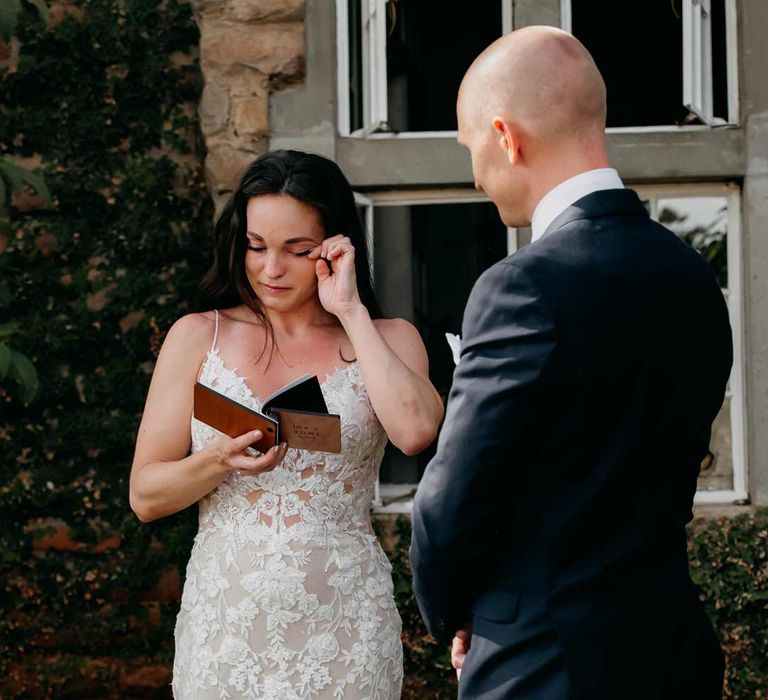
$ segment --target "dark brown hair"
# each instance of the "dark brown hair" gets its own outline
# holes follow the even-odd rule
[[[347,235],[355,249],[355,269],[359,296],[373,318],[380,318],[382,313],[375,296],[370,275],[369,258],[365,237],[351,187],[339,167],[332,161],[322,156],[291,150],[278,150],[264,154],[247,166],[217,221],[214,230],[214,261],[201,283],[196,310],[203,311],[245,305],[261,320],[267,332],[268,341],[274,349],[274,333],[268,318],[247,277],[245,266],[247,220],[246,215],[247,204],[250,198],[268,194],[286,194],[312,206],[319,212],[324,226],[324,237],[328,238],[338,234]]]

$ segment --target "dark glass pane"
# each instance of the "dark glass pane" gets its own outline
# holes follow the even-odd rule
[[[712,26],[713,87],[713,110],[714,116],[729,120],[728,105],[727,60],[725,18],[725,0],[711,0]],[[737,115],[729,115],[735,120]]]
[[[501,35],[501,3],[497,0],[473,3],[470,10],[460,4],[452,5],[440,0],[390,0],[387,4],[388,16],[387,60],[389,107],[389,127],[395,131],[457,130],[455,104],[459,86],[465,72],[477,55]]]
[[[363,73],[362,50],[362,23],[359,0],[348,0],[348,30],[349,52],[349,86],[350,131],[354,131],[363,127]]]
[[[474,282],[484,270],[506,255],[506,228],[500,220],[495,206],[490,203],[426,205],[395,207],[380,207],[375,209],[376,289],[385,313],[409,318],[418,327],[426,346],[430,363],[430,377],[445,402],[450,390],[455,365],[444,333],[460,333],[464,308]],[[393,448],[389,449],[382,467],[381,480],[385,483],[416,483],[434,452],[434,446],[417,457],[407,458]]]
[[[607,125],[611,127],[665,125],[678,123],[686,117],[687,113],[682,104],[682,31],[681,0],[647,0],[629,5],[611,0],[572,0],[572,30],[592,54],[606,82],[608,98],[608,114]]]

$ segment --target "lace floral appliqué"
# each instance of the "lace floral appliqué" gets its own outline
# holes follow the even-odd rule
[[[200,526],[190,558],[176,630],[173,688],[176,699],[313,700],[317,699],[392,700],[400,697],[402,674],[401,620],[394,604],[391,567],[371,529],[369,514],[376,476],[387,438],[371,407],[356,362],[328,376],[322,387],[329,409],[342,417],[342,451],[339,455],[289,450],[283,463],[271,472],[256,476],[234,473],[200,502]],[[258,408],[260,403],[237,373],[225,366],[215,348],[207,357],[199,380],[240,402]],[[192,451],[200,451],[217,433],[192,418]]]

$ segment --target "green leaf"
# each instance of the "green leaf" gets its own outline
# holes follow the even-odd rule
[[[42,177],[27,169],[16,165],[8,160],[4,160],[0,162],[0,172],[5,175],[11,185],[11,191],[17,191],[22,188],[23,184],[26,182],[41,196],[46,204],[50,204],[51,200],[51,195]],[[0,0],[1,3],[7,0]]]
[[[44,0],[27,0],[30,4],[34,6],[37,10],[41,20],[47,25],[49,20],[50,14],[49,9]]]
[[[10,303],[12,299],[11,292],[9,286],[5,283],[0,281],[0,308],[7,307]]]
[[[4,209],[6,205],[6,189],[5,184],[2,178],[0,178],[0,210]]]
[[[20,0],[0,0],[0,41],[8,42],[14,34],[16,29],[19,13],[21,9],[21,4]]]
[[[19,323],[12,321],[0,324],[0,338],[7,338],[13,335],[18,332],[19,328]]]
[[[23,171],[24,169],[14,164],[6,157],[1,159],[0,160],[0,172],[9,182],[11,192],[14,192],[22,188],[24,182]],[[4,2],[4,0],[0,0],[0,2]]]
[[[27,357],[17,351],[12,351],[12,357],[11,375],[15,377],[20,383],[24,391],[23,399],[24,403],[28,405],[33,399],[38,391],[39,383],[37,372],[33,365]]]
[[[24,179],[37,193],[43,200],[46,205],[50,205],[52,201],[52,198],[49,190],[43,178],[39,175],[29,170],[25,170]]]
[[[0,343],[0,379],[4,379],[7,375],[10,369],[12,356],[12,352],[10,348],[3,343]]]

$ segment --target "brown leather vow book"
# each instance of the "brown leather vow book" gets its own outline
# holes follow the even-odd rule
[[[278,390],[264,401],[260,411],[248,407],[199,382],[194,386],[194,415],[196,419],[231,437],[236,437],[252,430],[260,430],[264,436],[253,447],[263,453],[279,442],[286,442],[290,448],[337,453],[341,453],[341,425],[340,416],[328,412],[317,376],[305,375]]]

